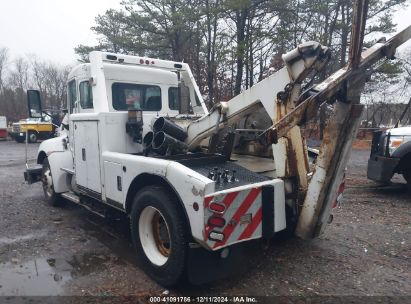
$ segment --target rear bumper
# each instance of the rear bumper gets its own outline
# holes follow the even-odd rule
[[[9,136],[13,139],[20,137],[21,138],[25,138],[25,132],[9,132]]]
[[[371,156],[369,160],[368,159],[367,178],[379,182],[389,182],[391,179],[398,164],[401,159],[395,158],[391,158],[382,156],[378,156],[374,155],[376,156]]]
[[[285,202],[284,181],[277,179],[270,181],[224,190],[205,197],[204,206],[204,238],[202,241],[205,247],[213,251],[242,242],[249,241],[255,239],[270,239],[277,232],[281,231],[286,228]],[[211,221],[217,218],[222,219],[224,224],[220,225],[216,225]],[[215,211],[213,205],[220,205],[222,212]]]
[[[7,138],[8,134],[8,133],[7,129],[0,129],[0,138]]]

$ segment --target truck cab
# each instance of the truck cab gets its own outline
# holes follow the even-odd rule
[[[28,142],[32,143],[36,143],[40,139],[48,139],[54,137],[56,134],[56,127],[57,126],[53,125],[51,116],[45,115],[41,118],[31,118],[23,119],[18,122],[12,124],[12,128],[10,133],[10,137],[14,139],[16,142],[21,143],[26,140],[26,132],[27,134]]]

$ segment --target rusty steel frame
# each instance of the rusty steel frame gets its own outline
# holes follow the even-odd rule
[[[284,136],[291,128],[311,119],[310,115],[305,115],[315,112],[313,109],[317,109],[323,102],[327,102],[331,103],[338,93],[342,93],[348,79],[353,78],[358,71],[364,72],[368,68],[384,57],[391,59],[397,47],[411,38],[411,25],[405,29],[384,43],[378,43],[373,46],[362,53],[360,63],[356,69],[352,69],[347,66],[337,71],[321,83],[313,88],[313,95],[300,102],[297,107],[290,112],[262,134],[267,140],[267,142],[275,143],[277,139]]]
[[[287,175],[294,173],[299,181],[299,197],[303,197],[302,205],[296,229],[296,235],[302,238],[308,239],[319,235],[329,220],[332,205],[336,198],[337,194],[351,150],[352,143],[357,133],[361,118],[363,107],[360,103],[360,98],[365,82],[365,71],[383,57],[392,58],[397,47],[411,38],[411,25],[384,43],[378,43],[364,52],[362,50],[368,7],[368,0],[358,0],[354,2],[353,12],[352,33],[348,64],[311,90],[311,96],[300,102],[295,106],[295,101],[290,98],[283,107],[286,115],[282,117],[270,128],[263,133],[268,143],[277,143],[280,138],[287,138],[286,144],[287,154],[291,153],[287,160],[287,166],[290,170]],[[333,103],[333,112],[327,124],[316,165],[312,176],[308,183],[301,174],[295,174],[295,171],[307,172],[304,159],[292,157],[303,143],[301,135],[296,137],[298,126],[314,117],[323,102]],[[278,143],[284,145],[284,139]]]

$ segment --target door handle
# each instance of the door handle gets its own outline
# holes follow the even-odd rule
[[[85,148],[82,148],[82,160],[85,161],[86,161],[86,152]]]

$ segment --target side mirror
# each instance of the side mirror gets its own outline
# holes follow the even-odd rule
[[[184,84],[184,81],[180,81],[182,82],[179,85],[180,104],[179,111],[180,114],[186,114],[190,113],[191,107],[190,98],[190,94],[189,87]]]
[[[30,118],[42,118],[42,107],[40,93],[38,90],[27,90],[27,100],[29,113],[28,113]]]

